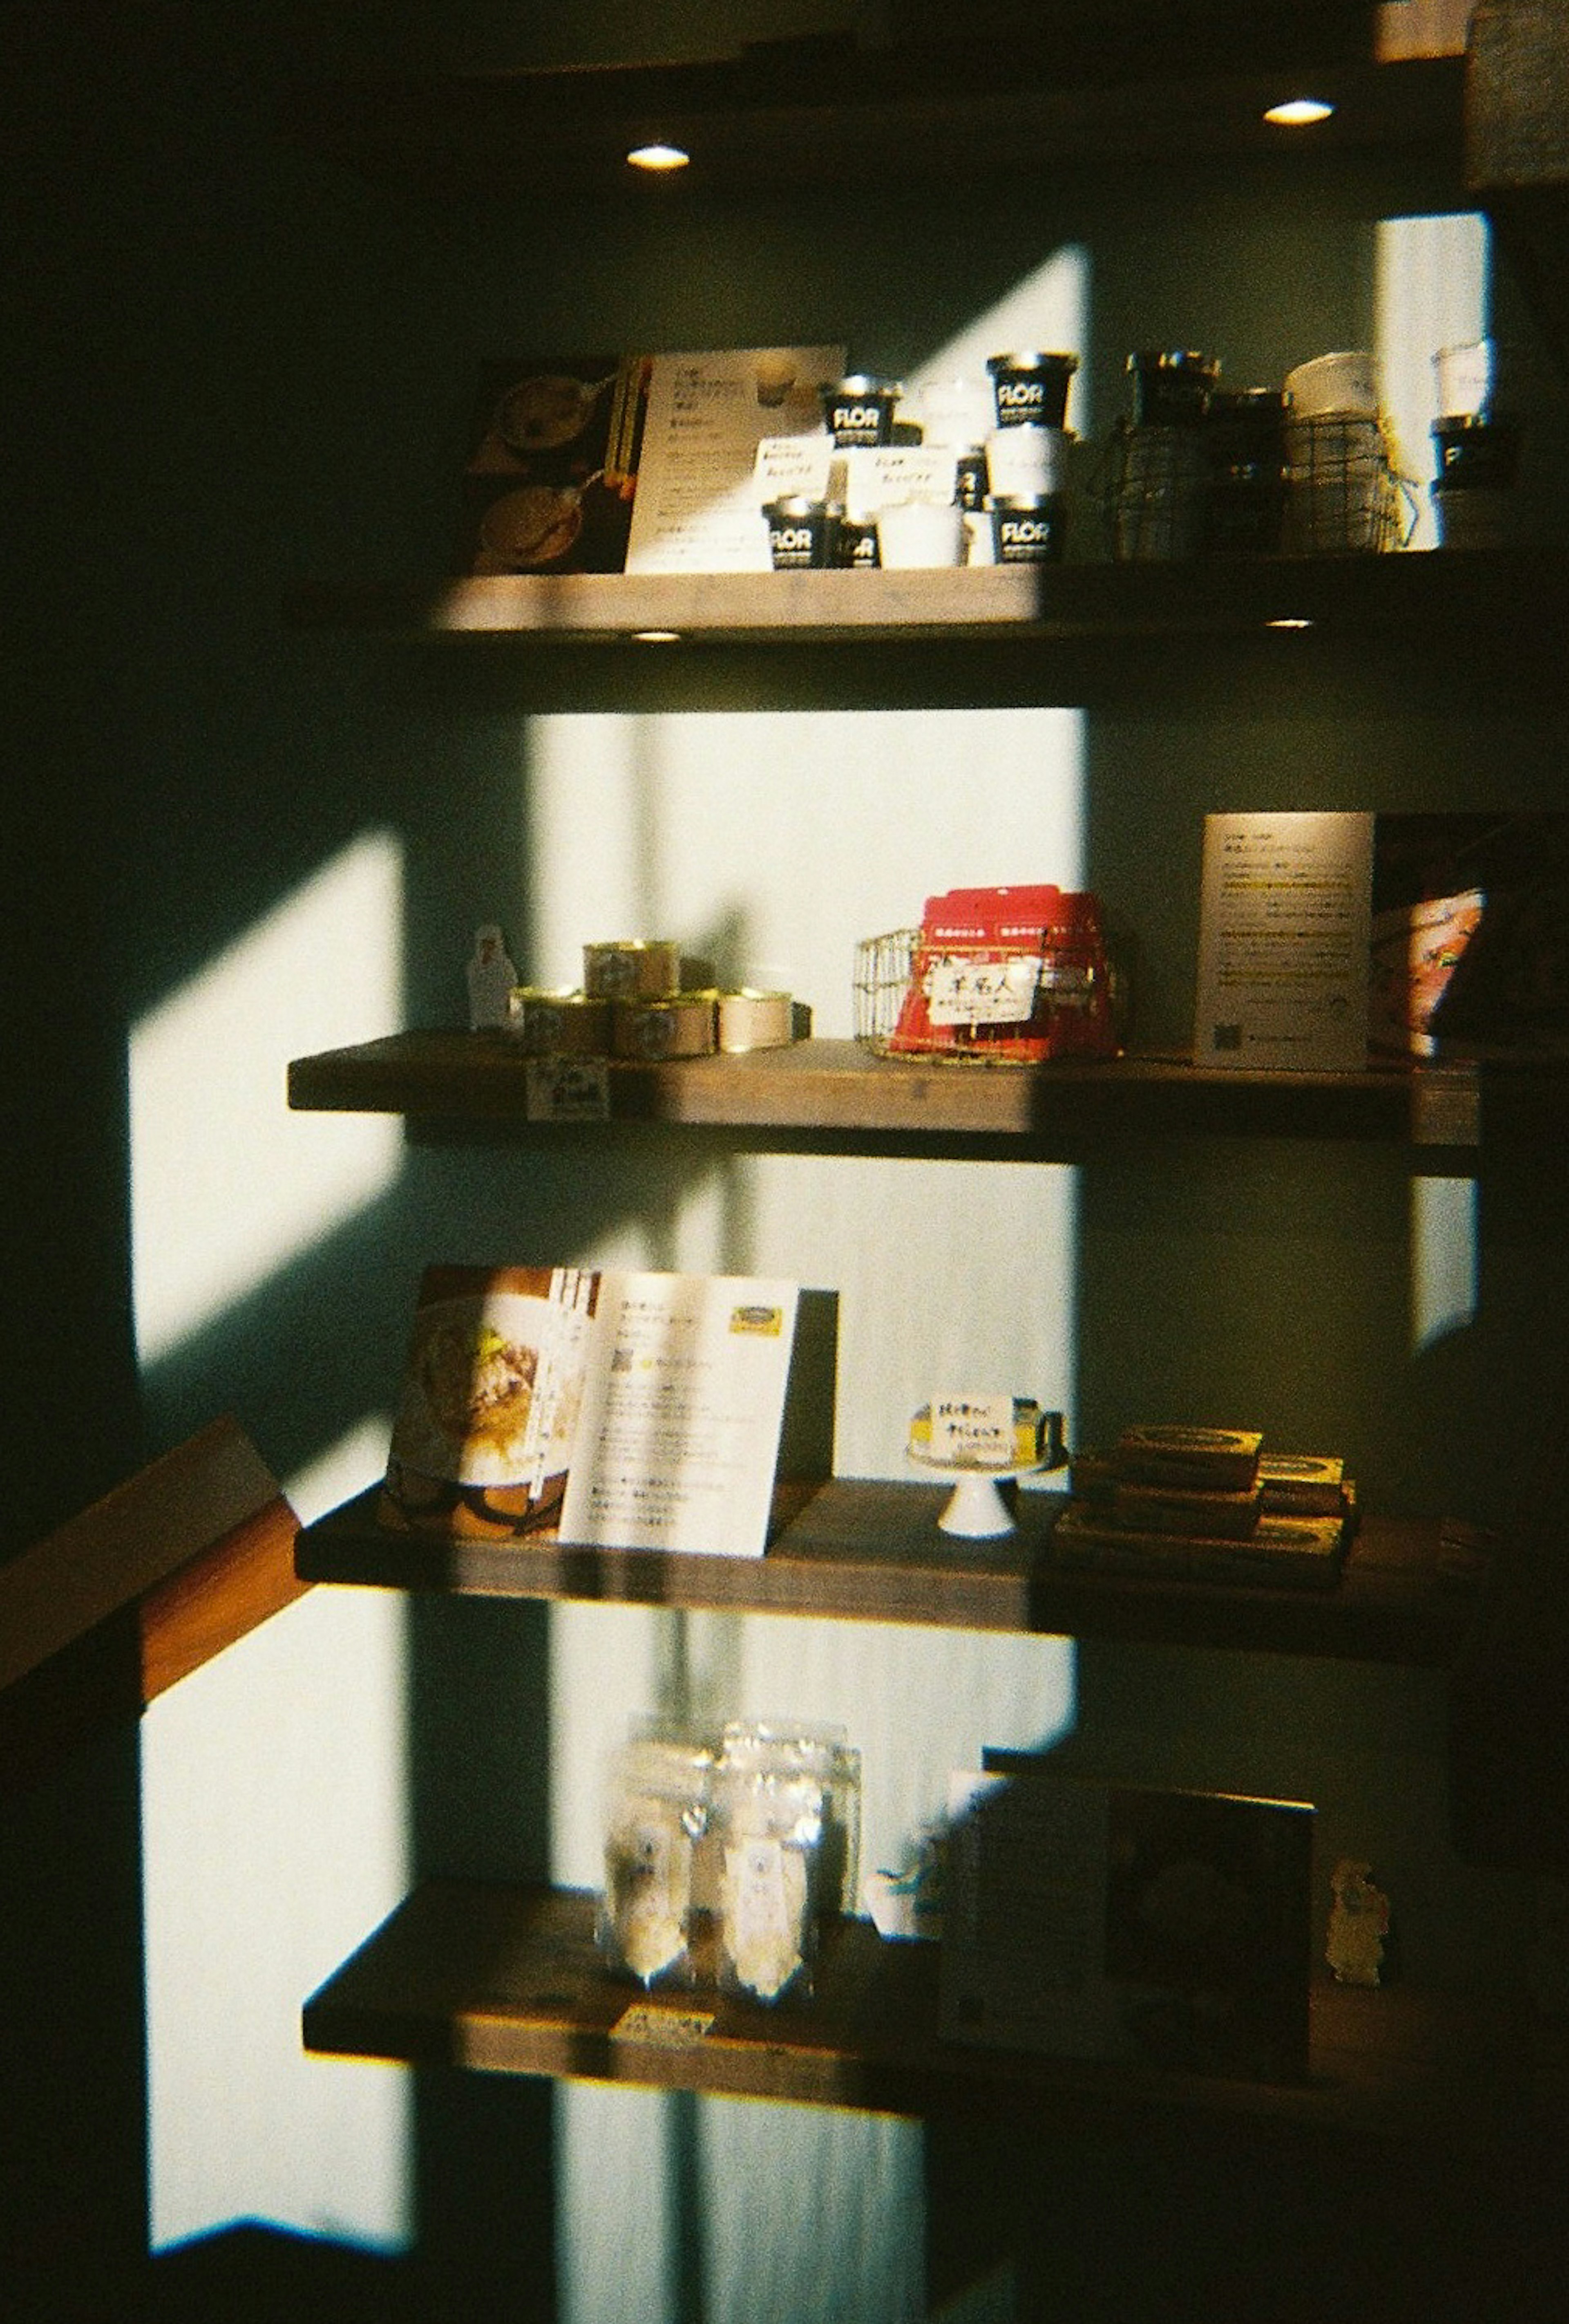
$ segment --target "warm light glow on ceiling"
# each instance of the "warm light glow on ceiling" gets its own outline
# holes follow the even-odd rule
[[[691,155],[683,148],[661,140],[654,140],[633,148],[628,152],[627,161],[634,167],[651,172],[666,172],[677,171],[688,165]]]
[[[1302,126],[1317,124],[1331,116],[1335,108],[1327,101],[1302,96],[1268,107],[1263,116],[1265,120],[1279,125]]]

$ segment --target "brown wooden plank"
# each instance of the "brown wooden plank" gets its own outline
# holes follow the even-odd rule
[[[850,1039],[812,1039],[779,1049],[664,1063],[610,1062],[610,1123],[714,1129],[770,1139],[909,1141],[913,1152],[931,1142],[969,1140],[1050,1157],[1113,1135],[1238,1135],[1371,1139],[1408,1144],[1418,1167],[1470,1168],[1500,1068],[1376,1066],[1340,1073],[1219,1072],[1169,1053],[1008,1067],[879,1056]],[[508,1034],[427,1028],[294,1060],[289,1069],[289,1102],[295,1110],[390,1111],[424,1119],[525,1127],[542,1135],[593,1136],[601,1126],[529,1121],[528,1059]],[[1569,1076],[1548,1068],[1534,1076],[1547,1096],[1517,1122],[1563,1126]]]
[[[534,644],[617,641],[655,631],[696,643],[845,642],[861,650],[879,639],[1060,640],[1202,634],[1254,636],[1272,622],[1302,622],[1361,638],[1371,629],[1413,627],[1434,641],[1509,632],[1523,612],[1564,591],[1566,561],[1562,550],[1536,547],[1473,558],[1436,551],[1378,557],[1283,558],[1173,566],[1085,561],[1029,567],[992,567],[864,573],[832,570],[729,575],[598,575],[460,576],[417,586],[301,585],[286,599],[286,615],[298,628],[368,629],[451,638],[513,638]]]
[[[253,1519],[279,1498],[279,1486],[236,1422],[223,1417],[155,1462],[42,1541],[0,1566],[0,1690],[5,1688],[214,1546],[221,1537]]]
[[[709,1993],[656,1998],[656,2010],[712,2012],[712,2026],[693,2038],[635,2038],[622,2021],[646,1996],[607,1977],[593,1948],[592,1895],[465,1881],[435,1881],[421,1886],[304,2006],[304,2042],[312,2052],[906,2113],[1023,2106],[1036,2121],[1059,2112],[1064,2122],[1183,2108],[1291,2122],[1346,2133],[1490,2149],[1499,2137],[1529,2135],[1540,2063],[1508,2007],[1395,1989],[1365,1993],[1315,1987],[1309,2079],[1300,2085],[1236,2082],[945,2043],[937,2034],[937,1953],[931,1945],[883,1943],[867,1922],[842,1923],[824,1949],[811,2001],[771,2010]]]
[[[142,1706],[303,1594],[309,1585],[299,1578],[293,1557],[299,1520],[287,1499],[280,1493],[203,1553],[185,1564],[142,1597],[139,1609]]]
[[[924,1483],[831,1479],[776,1530],[763,1558],[575,1548],[546,1533],[518,1543],[469,1540],[379,1523],[373,1489],[299,1534],[298,1568],[307,1580],[443,1591],[463,1595],[643,1605],[681,1610],[715,1609],[1209,1646],[1443,1667],[1461,1651],[1478,1605],[1477,1582],[1441,1572],[1439,1526],[1416,1518],[1364,1518],[1337,1587],[1329,1591],[1164,1581],[1060,1566],[1051,1556],[1050,1528],[1061,1496],[1036,1491],[1020,1496],[1020,1533],[1000,1541],[957,1543],[936,1526],[945,1491]]]
[[[135,1719],[151,1699],[304,1592],[292,1556],[298,1519],[257,1453],[233,1419],[216,1421],[0,1571],[0,1781],[28,1783],[91,1734],[117,1720]]]

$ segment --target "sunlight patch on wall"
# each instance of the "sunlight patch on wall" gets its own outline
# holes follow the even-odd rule
[[[1478,1232],[1476,1185],[1474,1180],[1419,1177],[1411,1181],[1410,1271],[1412,1354],[1418,1354],[1474,1319],[1478,1298]]]
[[[961,377],[986,383],[986,360],[993,355],[1018,349],[1041,348],[1082,355],[1086,352],[1090,261],[1087,249],[1067,244],[913,370],[906,383],[916,390]],[[1088,436],[1093,424],[1087,382],[1082,373],[1075,377],[1069,392],[1069,426],[1081,438]]]
[[[711,960],[720,982],[784,988],[810,1003],[819,1036],[849,1036],[856,939],[918,920],[927,894],[950,886],[1083,880],[1082,727],[1074,710],[556,715],[530,727],[529,862],[551,867],[531,901],[531,982],[575,982],[584,943],[612,934],[672,937]],[[840,1295],[835,1467],[844,1475],[903,1477],[909,1413],[939,1385],[1032,1393],[1074,1419],[1077,1176],[1064,1167],[759,1155],[647,1182],[641,1253],[562,1217],[563,1255],[579,1261],[775,1274]],[[1033,1641],[986,1641],[959,1731],[946,1710],[914,1734],[899,1731],[911,1639],[868,1633],[867,1665],[843,1669],[824,1629],[759,1626],[729,1674],[713,1678],[729,1716],[811,1689],[824,1717],[878,1704],[867,1790],[868,1839],[886,1850],[938,1801],[954,1753],[986,1739],[1048,1743],[1072,1723],[1072,1650]],[[609,1633],[599,1612],[563,1609],[553,1615],[554,1871],[563,1880],[594,1878],[598,1807],[580,1780],[629,1715],[656,1709],[660,1660],[637,1618]],[[890,1661],[885,1690],[869,1674],[878,1656]]]
[[[156,1700],[142,1729],[151,2236],[157,2249],[243,2218],[383,2249],[402,2248],[412,2233],[411,2082],[402,2070],[308,2057],[299,2044],[299,2005],[402,1896],[408,1882],[405,1608],[396,1594],[321,1589],[310,1592]],[[386,1423],[370,1416],[285,1488],[302,1517],[372,1482],[385,1462]]]
[[[398,1122],[373,1116],[318,1117],[288,1112],[284,1076],[289,1057],[372,1038],[399,1022],[401,1007],[401,852],[391,835],[370,834],[356,841],[133,1028],[130,1056],[133,1254],[138,1353],[144,1363],[155,1360],[386,1189],[399,1171],[401,1149]]]
[[[918,921],[926,893],[944,888],[1040,880],[1073,887],[1084,877],[1080,816],[1082,715],[1069,708],[558,716],[532,724],[527,861],[551,868],[529,901],[533,944],[523,970],[527,982],[569,986],[581,980],[584,943],[616,936],[668,936],[711,960],[721,982],[788,990],[810,1002],[818,1035],[850,1033],[854,948],[858,939]]]
[[[1418,508],[1409,546],[1423,549],[1436,546],[1436,530],[1428,486],[1435,473],[1430,429],[1438,414],[1433,358],[1442,349],[1475,341],[1487,332],[1491,249],[1487,221],[1477,212],[1392,218],[1379,222],[1375,250],[1375,340],[1382,403],[1395,437],[1400,472],[1416,482]]]

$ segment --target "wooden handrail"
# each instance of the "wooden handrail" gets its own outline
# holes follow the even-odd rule
[[[117,1720],[134,1719],[155,1697],[305,1591],[293,1566],[299,1519],[239,1424],[226,1417],[214,1422],[0,1569],[0,1784],[27,1781],[87,1735]]]

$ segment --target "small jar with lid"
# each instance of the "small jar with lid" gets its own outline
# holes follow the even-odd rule
[[[1220,371],[1219,362],[1195,350],[1143,350],[1129,355],[1126,366],[1133,382],[1133,417],[1135,427],[1197,427],[1204,422]]]
[[[1280,549],[1286,507],[1288,469],[1286,442],[1287,397],[1281,390],[1255,389],[1213,392],[1204,426],[1208,470],[1204,534],[1205,550],[1213,555],[1271,554]]]

